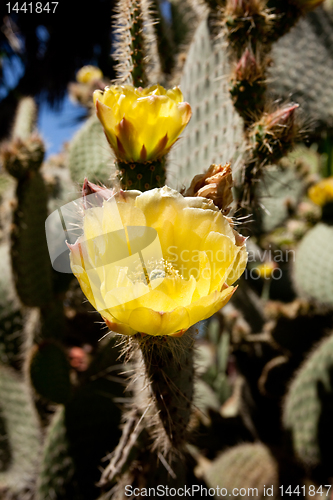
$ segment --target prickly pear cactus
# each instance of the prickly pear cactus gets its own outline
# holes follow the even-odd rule
[[[10,263],[10,252],[9,245],[4,241],[0,246],[0,359],[3,364],[15,364],[21,360],[21,351],[23,340],[23,336],[22,332],[24,319],[16,293],[13,285],[11,268]]]
[[[74,464],[69,449],[69,443],[66,435],[65,416],[65,412],[63,407],[59,407],[53,418],[47,431],[43,452],[37,485],[37,500],[44,500],[48,498],[54,498],[58,500],[65,500],[69,495],[73,495],[73,498],[78,498],[75,486],[75,480],[73,477],[75,470]]]
[[[326,305],[333,306],[333,260],[332,256],[333,236],[333,227],[321,222],[311,229],[307,233],[297,248],[293,272],[295,286],[301,296],[304,296]]]
[[[187,185],[194,175],[202,173],[203,167],[212,163],[223,164],[232,160],[234,170],[237,169],[237,158],[242,154],[244,145],[242,126],[242,121],[233,106],[229,92],[228,76],[230,75],[230,66],[227,51],[227,44],[224,38],[219,38],[216,42],[210,34],[207,17],[204,17],[194,34],[179,83],[185,99],[192,104],[192,117],[190,122],[178,143],[171,152],[168,162],[168,185],[177,188],[182,181]]]
[[[68,166],[71,173],[72,180],[77,183],[82,184],[86,176],[91,180],[107,184],[111,176],[113,165],[113,160],[111,152],[104,134],[102,126],[96,116],[92,116],[86,122],[80,130],[76,134],[72,140],[69,149]]]
[[[33,489],[36,473],[36,469],[39,463],[41,447],[41,432],[36,411],[34,407],[30,392],[25,383],[15,371],[2,365],[0,368],[0,406],[1,416],[4,422],[8,441],[10,446],[10,462],[8,468],[0,472],[0,493],[4,494],[8,488],[12,494],[22,495],[21,498],[26,494]]]
[[[304,113],[313,119],[312,130],[314,124],[322,126],[328,125],[332,127],[333,119],[333,91],[330,83],[333,77],[333,59],[332,55],[333,39],[332,35],[333,17],[332,13],[320,7],[300,20],[296,26],[273,46],[272,57],[274,62],[269,71],[269,88],[275,97],[292,99],[299,103]]]
[[[162,427],[159,431],[161,438],[164,430],[171,444],[176,449],[181,449],[186,439],[186,432],[190,419],[192,407],[193,393],[194,370],[193,359],[193,344],[192,329],[178,339],[172,339],[167,343],[161,340],[157,337],[155,342],[149,342],[141,348],[143,359],[147,377],[150,382],[151,395],[157,407],[159,419],[162,423]],[[161,439],[161,448],[169,449],[171,445],[165,442]]]
[[[21,99],[18,105],[16,113],[16,118],[13,126],[12,133],[12,137],[15,139],[19,139],[24,140],[28,138],[35,127],[37,119],[37,111],[35,102],[32,97],[26,97]]]
[[[296,207],[304,191],[304,184],[301,176],[296,172],[294,168],[288,167],[284,169],[274,166],[265,172],[259,188],[259,200],[265,209],[262,213],[262,220],[263,230],[267,232],[282,224],[289,217],[289,207]]]
[[[38,307],[45,304],[51,300],[52,292],[51,269],[48,253],[45,232],[45,222],[47,215],[47,198],[44,181],[40,173],[31,173],[31,177],[22,180],[18,183],[17,190],[18,205],[14,213],[12,233],[12,243],[11,252],[13,271],[17,292],[23,303],[31,307]]]
[[[320,343],[303,364],[296,375],[289,388],[285,401],[283,420],[285,428],[289,431],[295,453],[300,460],[309,466],[315,466],[321,463],[325,464],[329,463],[332,443],[330,428],[330,423],[333,417],[332,404],[333,378],[333,336],[331,335]]]
[[[278,472],[278,467],[276,462],[269,449],[263,443],[245,443],[229,449],[215,459],[205,473],[205,479],[209,487],[214,488],[218,485],[220,489],[225,488],[229,495],[242,497],[245,490],[247,493],[249,488],[257,488],[257,497],[262,499],[267,497],[267,493],[265,488],[271,487],[274,494],[269,496],[272,498],[277,498]],[[234,488],[238,488],[238,495],[235,491]]]

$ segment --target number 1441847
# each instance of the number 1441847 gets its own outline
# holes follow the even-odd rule
[[[302,485],[304,486],[296,486],[294,489],[290,486],[286,487],[282,486],[279,487],[281,497],[286,495],[293,496],[297,495],[298,496],[308,496],[306,497],[317,496],[315,497],[321,496],[328,497],[330,489],[331,489],[331,485],[324,485],[324,490],[322,486],[306,485],[308,486]]]
[[[25,2],[21,3],[17,2],[16,3],[12,2],[8,2],[6,5],[8,9],[8,14],[13,12],[17,13],[21,12],[28,13],[53,13],[55,12],[59,2],[48,2],[44,3],[40,2]]]

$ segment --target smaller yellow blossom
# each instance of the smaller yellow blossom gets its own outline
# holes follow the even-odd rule
[[[76,78],[79,83],[83,83],[85,84],[89,83],[94,80],[98,80],[103,78],[103,74],[101,70],[97,67],[91,65],[87,65],[83,67],[77,72]]]
[[[272,275],[274,271],[277,267],[277,264],[274,262],[264,262],[266,263],[259,264],[255,269],[260,278],[265,279],[269,279]]]
[[[104,91],[96,90],[93,95],[98,118],[101,122],[110,145],[118,159],[127,162],[144,162],[158,159],[167,154],[191,118],[191,108],[189,104],[183,101],[183,95],[178,87],[168,90],[159,85],[155,85],[148,88],[136,88],[130,85],[113,85],[104,89]]]
[[[326,203],[333,202],[333,176],[322,180],[313,186],[309,189],[308,194],[309,198],[316,204],[323,207]]]

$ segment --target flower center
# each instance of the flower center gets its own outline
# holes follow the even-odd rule
[[[138,282],[142,282],[149,285],[153,280],[168,277],[179,278],[183,279],[183,277],[180,273],[171,263],[163,258],[159,260],[149,259],[143,267],[140,262],[133,270],[128,270],[127,277],[134,283]]]

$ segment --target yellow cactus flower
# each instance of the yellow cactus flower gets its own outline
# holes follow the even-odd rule
[[[192,325],[211,316],[228,302],[236,288],[232,285],[243,273],[247,260],[247,255],[244,238],[233,230],[228,220],[211,201],[200,197],[185,197],[166,186],[141,193],[137,191],[121,191],[106,200],[100,197],[100,204],[85,210],[83,220],[83,232],[74,245],[68,245],[71,251],[71,267],[90,303],[99,311],[109,328],[116,332],[129,335],[139,332],[151,335],[163,335],[180,336]]]
[[[323,207],[326,203],[333,202],[333,177],[329,177],[322,180],[314,185],[309,189],[308,194],[309,198],[316,204]]]
[[[257,273],[261,278],[265,279],[269,279],[272,275],[275,269],[278,267],[276,263],[271,261],[272,262],[268,262],[262,263],[255,267],[255,269]]]
[[[97,67],[90,65],[86,65],[79,70],[76,75],[76,78],[79,83],[83,83],[86,84],[91,82],[94,80],[98,80],[103,78],[103,74],[101,70]]]
[[[110,87],[106,87],[104,91],[96,90],[93,95],[97,115],[101,122],[110,145],[118,159],[127,162],[144,162],[158,159],[167,154],[191,118],[191,108],[189,104],[183,101],[183,95],[178,87],[168,90],[159,85],[155,85],[148,88],[138,88],[128,85],[123,86],[115,85]]]

